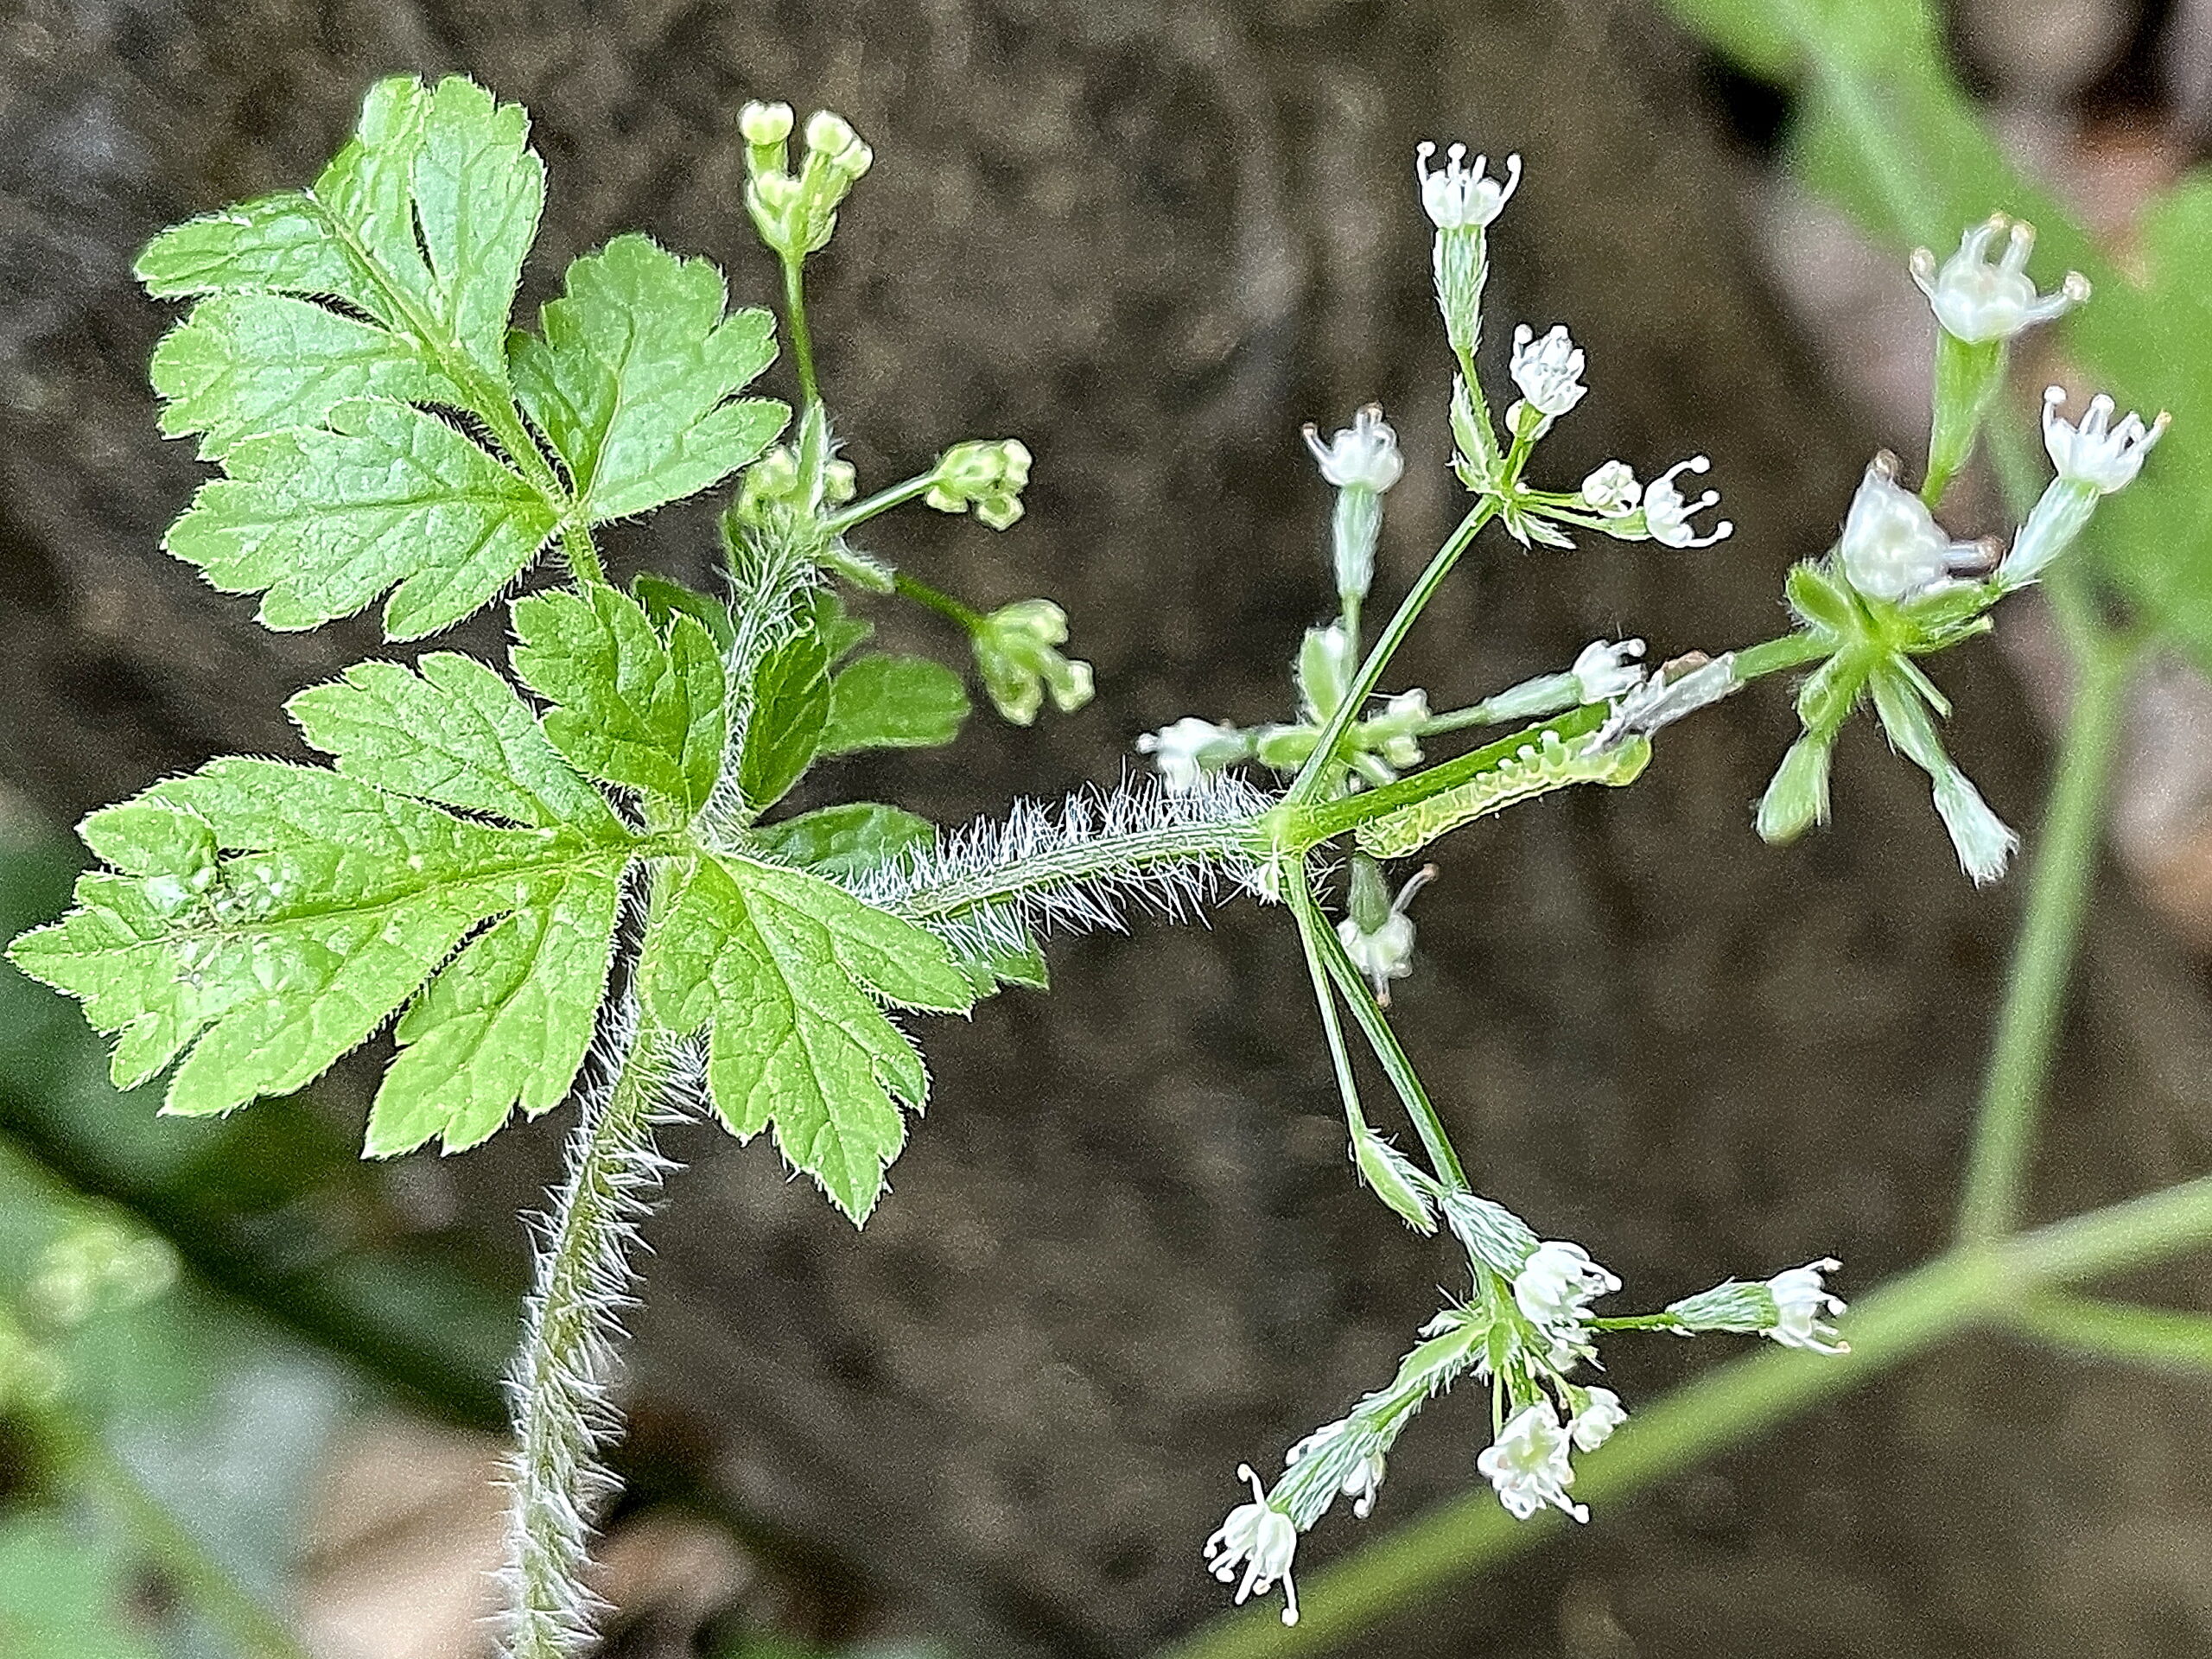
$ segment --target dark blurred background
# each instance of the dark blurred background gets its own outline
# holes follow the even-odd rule
[[[281,700],[383,645],[362,623],[271,637],[157,545],[203,469],[156,432],[143,366],[170,314],[133,289],[131,255],[169,221],[313,176],[378,73],[464,70],[531,109],[551,184],[524,303],[547,297],[568,257],[627,227],[721,262],[741,298],[766,300],[772,273],[743,221],[735,109],[751,96],[840,110],[877,151],[813,289],[824,385],[864,483],[904,476],[959,436],[1020,434],[1039,458],[1027,519],[1003,537],[920,514],[881,525],[880,550],[979,604],[1052,594],[1098,671],[1097,702],[1025,732],[977,719],[957,759],[842,762],[811,787],[893,799],[948,823],[1118,773],[1135,734],[1179,716],[1279,718],[1299,632],[1326,609],[1325,498],[1296,433],[1382,397],[1413,460],[1388,505],[1382,588],[1405,582],[1460,511],[1444,465],[1446,373],[1410,157],[1423,137],[1524,155],[1529,176],[1493,236],[1490,341],[1564,320],[1590,353],[1592,396],[1546,446],[1561,483],[1616,454],[1649,473],[1702,449],[1738,531],[1713,550],[1484,548],[1435,605],[1401,664],[1443,707],[1561,664],[1592,636],[1640,632],[1663,655],[1764,638],[1788,563],[1822,549],[1869,454],[1922,445],[1930,323],[1898,257],[1802,182],[1789,141],[1800,86],[1719,0],[1377,4],[1306,0],[849,0],[849,3],[17,1],[0,4],[0,887],[11,927],[60,906],[77,815],[226,749],[302,756]],[[1016,993],[925,1033],[939,1088],[863,1240],[757,1146],[686,1128],[639,1314],[626,1497],[603,1553],[620,1656],[795,1654],[871,1643],[974,1656],[1135,1656],[1224,1609],[1198,1549],[1256,1465],[1382,1380],[1454,1269],[1355,1188],[1296,947],[1281,916],[1235,905],[1201,928],[1059,943],[1050,998]],[[1456,837],[1418,911],[1422,957],[1397,1012],[1480,1185],[1620,1272],[1644,1305],[1834,1251],[1852,1294],[1942,1244],[2018,894],[1961,880],[1919,781],[1861,729],[1841,749],[1834,830],[1785,851],[1757,843],[1748,810],[1793,728],[1784,689],[1765,687],[1677,730],[1637,788],[1558,798]],[[520,1128],[462,1159],[356,1163],[368,1069],[217,1124],[158,1122],[152,1091],[115,1098],[74,1010],[10,977],[0,1009],[0,1267],[27,1284],[97,1225],[153,1235],[180,1266],[84,1339],[117,1448],[254,1582],[302,1612],[317,1655],[379,1659],[482,1651],[480,1568],[496,1557],[496,1376],[526,1256],[518,1218],[558,1163],[559,1123]],[[2180,1656],[2212,1645],[2212,1506],[2204,1389],[2028,1353],[1990,1339],[1955,1347],[1414,1609],[1369,1649],[1411,1655]],[[2212,697],[2178,658],[2147,684],[2072,1010],[2036,1210],[2056,1214],[2203,1167],[2212,1034]],[[2197,159],[2212,111],[2212,8],[2196,0],[1974,0],[1940,16],[1942,54],[2010,151],[2124,258],[2142,205]],[[218,1652],[141,1560],[86,1522],[32,1438],[0,1437],[0,1652]],[[1938,669],[1959,707],[1953,746],[2002,813],[2032,830],[2058,684],[2031,606]],[[1472,1391],[1433,1406],[1395,1456],[1375,1529],[1471,1486],[1486,1414]],[[616,563],[706,572],[707,519],[673,511],[617,537]],[[1633,1405],[1717,1356],[1662,1343],[1620,1348],[1611,1382]],[[927,619],[882,613],[887,636],[953,656]],[[1341,1516],[1300,1547],[1301,1567],[1360,1541]],[[1996,491],[1980,481],[1953,527],[1995,528]]]

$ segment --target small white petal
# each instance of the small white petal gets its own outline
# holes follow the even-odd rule
[[[2114,402],[2108,395],[2094,396],[2078,425],[2068,422],[2056,412],[2067,396],[2062,387],[2055,385],[2046,388],[2042,424],[2047,451],[2061,480],[2088,484],[2105,495],[2122,488],[2137,478],[2145,458],[2171,424],[2171,415],[2162,410],[2148,426],[2133,411],[2113,424]]]
[[[1781,1345],[1834,1355],[1849,1351],[1847,1344],[1840,1341],[1831,1320],[1847,1312],[1847,1303],[1827,1291],[1823,1274],[1837,1270],[1841,1263],[1834,1258],[1827,1258],[1779,1274],[1765,1282],[1777,1304],[1777,1325],[1763,1333]]]
[[[1668,546],[1685,549],[1707,547],[1732,535],[1733,524],[1726,519],[1718,522],[1712,531],[1700,537],[1688,521],[1692,516],[1719,503],[1719,492],[1708,489],[1694,500],[1686,499],[1674,480],[1686,471],[1701,474],[1710,469],[1710,459],[1700,454],[1671,467],[1644,490],[1643,500],[1647,527],[1652,537]]]
[[[1592,472],[1582,482],[1580,492],[1582,501],[1592,510],[1608,515],[1628,512],[1635,508],[1643,491],[1630,467],[1623,461],[1611,459]]]
[[[1564,325],[1555,326],[1541,339],[1535,339],[1529,325],[1517,325],[1510,372],[1529,404],[1548,418],[1558,418],[1571,411],[1587,392],[1580,379],[1585,365],[1585,353],[1574,346]]]

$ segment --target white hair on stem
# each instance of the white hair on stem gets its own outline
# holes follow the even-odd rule
[[[1003,818],[979,820],[915,848],[851,880],[856,896],[938,932],[960,950],[983,952],[1020,948],[1028,932],[1124,930],[1132,909],[1179,921],[1201,909],[1229,885],[1248,883],[1256,873],[1252,822],[1272,804],[1270,796],[1233,775],[1207,775],[1188,793],[1171,793],[1152,779],[1075,791],[1054,808],[1039,800],[1016,800]]]
[[[525,1303],[524,1338],[505,1382],[517,1441],[508,1462],[504,1652],[514,1659],[568,1659],[589,1649],[600,1602],[582,1580],[594,1521],[617,1484],[599,1459],[621,1431],[615,1398],[622,1317],[637,1305],[632,1253],[641,1223],[676,1163],[657,1151],[652,1133],[697,1061],[671,1033],[640,1022],[633,995],[614,998],[587,1060],[577,1122],[567,1141],[564,1177],[547,1211],[529,1218],[537,1268]]]

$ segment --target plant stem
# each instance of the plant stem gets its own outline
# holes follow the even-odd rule
[[[2056,759],[2051,798],[2031,871],[2029,889],[1981,1096],[1961,1202],[1958,1227],[1962,1239],[1986,1239],[2015,1224],[2040,1111],[2042,1095],[2089,892],[2095,880],[2113,750],[2122,719],[2132,652],[2094,646],[2080,656],[2076,695]]]
[[[517,1446],[512,1456],[506,1586],[509,1599],[506,1652],[514,1659],[569,1659],[590,1648],[596,1599],[582,1580],[593,1517],[613,1484],[597,1458],[618,1427],[608,1398],[616,1370],[619,1319],[636,1276],[628,1258],[638,1225],[671,1166],[653,1146],[652,1119],[664,1096],[677,1039],[626,1010],[620,1023],[632,1027],[613,1077],[588,1092],[568,1146],[566,1174],[541,1229],[535,1286],[526,1305],[524,1336],[508,1382]]]
[[[1830,1357],[1770,1346],[1718,1368],[1641,1409],[1599,1450],[1577,1460],[1576,1498],[1620,1501],[1720,1451],[1872,1379],[1973,1325],[2010,1319],[2024,1297],[2040,1288],[2169,1258],[2212,1241],[2212,1176],[1984,1246],[1961,1246],[1865,1295],[1848,1317],[1849,1354]],[[1514,1556],[1549,1535],[1558,1517],[1552,1510],[1527,1523],[1515,1521],[1482,1489],[1419,1516],[1306,1579],[1300,1624],[1287,1628],[1270,1618],[1225,1614],[1155,1659],[1275,1659],[1338,1647],[1452,1581]]]
[[[2087,1357],[2115,1360],[2147,1369],[2202,1377],[2212,1374],[2212,1317],[2204,1313],[2141,1306],[2077,1296],[2050,1295],[2030,1298],[2016,1312],[2012,1323],[2018,1332],[2041,1343]]]
[[[838,535],[927,493],[938,481],[935,469],[887,487],[830,514],[824,521],[823,527],[830,535]]]
[[[1485,497],[1471,510],[1432,558],[1427,569],[1402,602],[1363,662],[1344,698],[1332,714],[1313,752],[1290,786],[1287,800],[1304,805],[1325,787],[1337,763],[1337,753],[1349,728],[1360,715],[1395,652],[1436,590],[1474,537],[1497,511],[1496,498]]]
[[[32,1399],[27,1392],[10,1400],[9,1412],[24,1421],[38,1441],[64,1470],[92,1492],[145,1548],[196,1611],[248,1659],[308,1659],[308,1649],[275,1615],[245,1591],[189,1528],[144,1487],[134,1472],[114,1454],[98,1433],[61,1401]]]
[[[1347,1118],[1357,1134],[1366,1126],[1357,1089],[1357,1081],[1317,933],[1328,926],[1301,874],[1289,877],[1288,895]]]
[[[1472,1190],[1432,1101],[1370,990],[1335,931],[1318,915],[1306,938],[1319,949],[1322,962],[1399,1096],[1430,1158],[1434,1174],[1446,1186],[1463,1192]],[[1302,870],[1291,873],[1294,893],[1305,887],[1306,877]],[[1308,889],[1303,901],[1310,908],[1315,903]]]
[[[819,405],[821,401],[804,300],[804,259],[785,253],[781,258],[787,321],[795,364],[804,404]]]
[[[899,571],[893,576],[893,588],[896,593],[946,617],[971,634],[979,631],[986,620],[982,614],[957,600]]]

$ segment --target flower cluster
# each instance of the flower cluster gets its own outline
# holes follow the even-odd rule
[[[1345,1417],[1307,1434],[1286,1453],[1284,1475],[1268,1491],[1246,1465],[1237,1472],[1252,1485],[1252,1500],[1236,1507],[1205,1545],[1208,1567],[1223,1583],[1239,1582],[1238,1602],[1281,1584],[1286,1624],[1298,1618],[1291,1576],[1297,1540],[1343,1498],[1361,1520],[1373,1513],[1397,1436],[1427,1399],[1470,1375],[1491,1387],[1497,1433],[1473,1461],[1508,1514],[1524,1521],[1549,1508],[1586,1522],[1589,1510],[1573,1497],[1576,1455],[1598,1452],[1628,1420],[1629,1409],[1613,1389],[1576,1381],[1578,1370],[1595,1363],[1599,1337],[1609,1324],[1690,1335],[1713,1331],[1764,1336],[1780,1344],[1826,1354],[1847,1352],[1833,1324],[1846,1305],[1826,1289],[1825,1276],[1839,1265],[1827,1258],[1751,1285],[1732,1281],[1656,1313],[1601,1322],[1592,1304],[1620,1290],[1622,1281],[1572,1241],[1539,1241],[1518,1216],[1471,1193],[1423,1182],[1466,1250],[1473,1281],[1470,1297],[1433,1319],[1389,1384],[1363,1398]]]
[[[793,130],[794,117],[790,105],[749,102],[739,113],[739,128],[747,145],[747,178],[745,196],[747,211],[763,242],[787,260],[798,261],[825,246],[835,232],[836,209],[873,164],[873,152],[844,119],[825,110],[811,115],[804,131],[806,153],[797,175],[788,170],[787,143]]]

